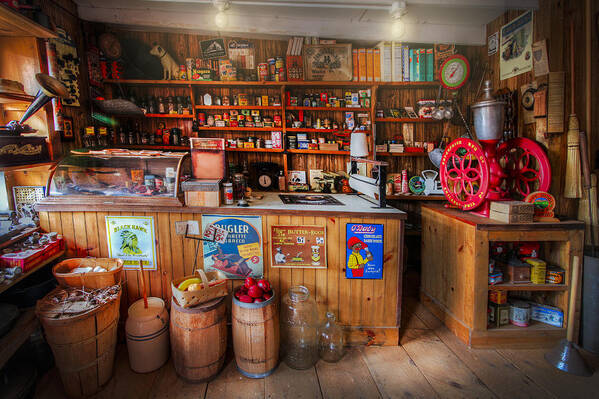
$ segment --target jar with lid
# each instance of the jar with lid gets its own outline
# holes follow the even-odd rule
[[[281,330],[281,350],[283,359],[288,366],[295,369],[307,369],[313,366],[318,360],[318,318],[316,304],[313,298],[310,297],[309,290],[303,286],[293,286],[289,291],[282,299],[281,304]]]
[[[338,362],[344,355],[344,342],[343,329],[335,322],[335,315],[331,312],[326,312],[326,320],[319,330],[319,340],[318,345],[320,358],[330,363]]]
[[[246,182],[243,174],[241,173],[235,173],[233,177],[233,195],[235,200],[239,200],[244,198],[246,187]]]

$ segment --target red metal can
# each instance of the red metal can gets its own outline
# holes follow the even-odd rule
[[[198,121],[200,126],[204,126],[206,123],[206,114],[204,113],[198,113]]]
[[[259,81],[264,81],[268,80],[268,76],[269,72],[268,65],[267,63],[259,63],[257,67]]]

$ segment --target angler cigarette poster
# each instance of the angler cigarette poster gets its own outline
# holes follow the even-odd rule
[[[217,231],[221,229],[228,231],[223,242],[219,242],[203,241],[203,251],[204,267],[205,271],[219,270],[226,274],[227,278],[234,279],[244,279],[249,276],[254,277],[263,277],[263,261],[262,220],[261,216],[238,216],[216,215],[202,215],[202,232],[210,231],[209,225],[214,225]]]
[[[139,261],[142,260],[144,270],[157,270],[156,255],[154,220],[153,216],[105,216],[109,257],[123,259],[123,269],[139,269]]]
[[[276,268],[327,268],[326,245],[326,226],[320,226],[302,225],[298,226],[274,225],[271,228],[271,267]]]
[[[532,11],[528,11],[501,28],[500,49],[500,76],[501,80],[516,76],[532,70],[533,64],[532,51],[533,29],[533,16]]]
[[[382,279],[383,275],[383,260],[384,226],[381,224],[364,224],[348,223],[346,226],[346,278],[351,279]]]

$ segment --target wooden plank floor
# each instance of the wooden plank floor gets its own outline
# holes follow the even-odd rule
[[[555,370],[544,361],[545,350],[473,350],[466,347],[431,313],[414,298],[404,298],[401,345],[396,347],[368,347],[352,348],[338,364],[331,364],[321,361],[313,369],[298,371],[281,364],[273,375],[261,380],[254,380],[243,377],[236,370],[234,360],[230,359],[216,379],[206,384],[189,384],[177,377],[171,361],[158,371],[148,374],[136,374],[129,369],[126,348],[121,346],[117,355],[114,377],[95,398],[102,399],[126,398],[130,399],[163,398],[183,399],[200,398],[214,399],[233,398],[340,398],[344,399],[359,398],[582,398],[587,399],[595,396],[599,390],[599,370],[590,378],[572,376]],[[40,380],[35,397],[42,399],[64,398],[64,394],[57,370],[53,369]],[[594,369],[599,369],[599,358],[587,357]]]

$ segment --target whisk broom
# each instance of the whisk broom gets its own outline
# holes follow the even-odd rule
[[[574,25],[571,20],[570,29],[570,49],[571,105],[571,113],[569,116],[567,138],[567,158],[565,179],[564,198],[582,198],[581,165],[579,147],[580,147],[579,128],[579,121],[575,111],[575,84],[574,53]]]

